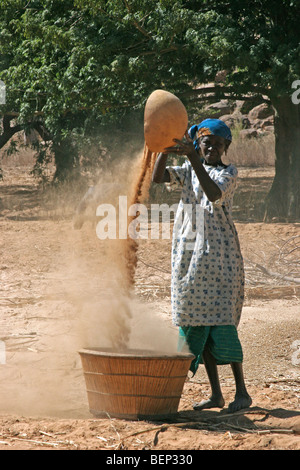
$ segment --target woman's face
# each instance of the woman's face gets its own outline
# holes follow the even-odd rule
[[[214,166],[221,162],[221,157],[225,150],[227,149],[228,145],[227,141],[223,137],[212,135],[208,135],[201,138],[200,143],[200,148],[202,155],[207,163]]]

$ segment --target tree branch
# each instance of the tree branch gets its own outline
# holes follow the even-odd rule
[[[4,115],[3,118],[3,132],[0,136],[0,149],[9,141],[14,134],[22,130],[23,126],[19,124],[12,127],[10,125],[11,120],[15,117],[12,115]]]
[[[240,95],[236,95],[238,94],[232,95],[223,94],[221,95],[213,95],[194,98],[193,99],[194,102],[202,102],[207,101],[212,102],[218,99],[238,100],[251,101],[258,97],[261,102],[263,102],[270,103],[270,99],[264,98],[258,95],[248,96]]]
[[[12,112],[11,113],[7,113],[3,116],[2,121],[3,132],[0,136],[0,149],[4,147],[4,146],[13,136],[13,135],[22,130],[26,127],[31,127],[35,129],[39,134],[44,141],[54,140],[52,134],[44,127],[43,123],[38,121],[34,121],[28,122],[24,124],[18,124],[14,126],[9,125],[14,118],[18,117],[18,113]]]
[[[143,28],[137,20],[133,19],[133,23],[136,28],[145,36],[149,39],[151,39],[151,35]],[[127,0],[124,0],[124,3],[126,8],[131,15],[131,10]]]
[[[269,102],[271,101],[267,97],[267,91],[259,88],[252,87],[251,94],[245,94],[245,95],[238,93],[234,87],[230,86],[220,86],[215,85],[211,86],[203,87],[194,89],[182,94],[182,97],[192,95],[197,97],[192,99],[202,100],[217,97],[222,97],[230,99],[234,99],[251,100],[254,98],[259,97],[262,101]],[[212,94],[206,97],[201,95],[206,95],[208,94]],[[230,93],[227,96],[226,93]]]
[[[300,284],[300,278],[296,278],[280,274],[280,273],[270,271],[264,266],[258,263],[247,260],[247,261],[251,263],[258,269],[269,277],[277,278],[278,279],[282,279],[286,281],[291,282],[298,284]]]

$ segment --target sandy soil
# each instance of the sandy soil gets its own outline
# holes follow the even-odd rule
[[[92,344],[106,345],[117,340],[115,335],[121,326],[135,346],[162,345],[171,351],[176,348],[177,334],[170,321],[170,240],[145,240],[140,243],[135,296],[129,301],[118,294],[118,264],[115,246],[106,247],[96,238],[94,224],[86,223],[80,231],[73,230],[70,200],[45,197],[29,174],[28,168],[6,167],[3,180],[0,184],[0,280],[0,345],[5,346],[6,355],[0,357],[0,450],[33,449],[171,450],[230,449],[249,450],[300,449],[300,362],[299,285],[287,279],[294,275],[299,257],[299,224],[245,222],[245,214],[236,221],[246,266],[246,298],[239,331],[244,350],[244,369],[247,386],[253,400],[251,408],[229,415],[226,408],[235,395],[234,383],[229,366],[220,367],[220,377],[226,405],[223,410],[193,411],[191,403],[209,395],[209,385],[203,368],[193,377],[186,380],[177,417],[163,422],[135,421],[108,418],[97,419],[90,414],[78,350]],[[111,278],[107,279],[107,265],[111,268]],[[264,182],[272,176],[263,174]],[[243,214],[239,206],[235,214]],[[251,179],[247,171],[244,178]],[[129,319],[128,308],[133,312]]]

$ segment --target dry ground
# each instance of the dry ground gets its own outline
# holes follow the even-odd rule
[[[215,450],[232,449],[247,450],[300,449],[300,365],[299,284],[285,279],[296,274],[299,239],[299,224],[272,223],[267,225],[255,219],[254,203],[258,195],[262,198],[272,179],[272,170],[241,170],[242,181],[248,184],[248,199],[243,185],[235,206],[235,217],[246,266],[246,299],[239,330],[245,356],[244,368],[247,386],[253,400],[252,408],[233,415],[217,410],[193,412],[191,404],[210,392],[205,372],[201,367],[195,377],[186,381],[177,418],[166,422],[128,421],[117,419],[95,419],[89,412],[83,376],[78,351],[87,341],[83,326],[97,313],[97,333],[94,338],[112,338],[122,315],[123,300],[115,298],[110,301],[103,278],[108,254],[95,236],[94,227],[87,222],[81,231],[73,231],[70,208],[62,198],[60,209],[56,202],[44,197],[25,167],[6,167],[3,180],[0,184],[0,281],[0,340],[6,344],[6,360],[0,367],[0,450],[33,449],[82,449]],[[175,346],[177,335],[170,323],[170,240],[145,240],[140,245],[136,284],[135,314],[131,332],[143,344],[153,341],[154,326],[151,322],[151,315],[159,315],[164,323],[163,332],[168,331],[171,348]],[[234,384],[229,366],[219,369],[226,405],[234,398]]]

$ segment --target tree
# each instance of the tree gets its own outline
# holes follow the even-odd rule
[[[74,2],[67,2],[62,8],[62,2],[47,2],[31,1],[27,2],[16,0],[11,1],[2,0],[0,4],[1,11],[0,22],[1,35],[0,40],[0,68],[1,78],[6,85],[6,104],[0,107],[2,114],[2,135],[0,139],[1,148],[10,137],[21,129],[29,131],[31,127],[37,130],[45,141],[50,143],[55,156],[56,170],[56,176],[59,180],[66,176],[66,160],[68,164],[68,172],[76,165],[78,157],[76,147],[69,145],[69,134],[74,127],[74,118],[71,124],[66,109],[66,98],[67,90],[60,86],[63,71],[68,61],[68,48],[72,46],[72,32],[67,31],[66,22],[76,21],[73,16],[76,12],[69,11]]]
[[[194,110],[193,102],[200,98],[198,83],[212,82],[218,71],[226,69],[227,73],[225,87],[218,90],[219,96],[239,97],[247,95],[267,97],[275,110],[275,136],[276,174],[266,202],[266,220],[278,217],[288,220],[300,220],[300,105],[292,101],[292,85],[300,76],[300,38],[298,22],[300,11],[300,3],[294,0],[254,0],[250,2],[241,2],[237,0],[169,1],[142,2],[137,0],[112,2],[112,1],[91,0],[87,2],[77,1],[81,6],[86,5],[92,12],[109,16],[115,23],[117,31],[135,29],[131,37],[131,44],[127,43],[127,54],[120,47],[117,64],[125,64],[125,54],[127,58],[124,74],[132,67],[138,72],[138,79],[131,82],[133,87],[143,84],[146,90],[148,81],[145,72],[152,78],[153,88],[161,83],[184,98],[190,112]]]
[[[251,92],[256,89],[268,97],[275,110],[275,139],[276,173],[271,189],[266,202],[266,220],[270,220],[274,217],[278,217],[288,220],[299,220],[300,212],[300,104],[292,100],[292,85],[300,76],[300,37],[298,23],[300,12],[299,2],[288,0],[284,0],[280,2],[273,0],[242,2],[232,0],[228,2],[222,1],[214,2],[208,1],[204,3],[218,15],[213,23],[213,35],[210,39],[211,43],[217,46],[212,51],[212,64],[221,66],[229,71],[227,78],[229,84],[238,92]],[[202,30],[198,37],[201,43]]]
[[[278,217],[288,220],[299,220],[300,132],[300,116],[299,105],[292,101],[292,84],[300,78],[298,17],[300,13],[299,1],[293,0],[254,0],[250,2],[231,0],[69,0],[62,2],[58,0],[0,0],[1,13],[0,22],[0,77],[7,85],[7,104],[2,114],[17,113],[17,125],[37,126],[50,136],[56,146],[58,167],[65,175],[65,150],[71,148],[73,153],[66,165],[76,166],[78,153],[82,151],[81,143],[96,136],[110,149],[118,137],[123,140],[132,120],[136,123],[137,134],[142,135],[143,110],[146,99],[155,88],[163,88],[178,95],[186,105],[191,120],[197,117],[197,111],[205,99],[218,99],[225,96],[231,99],[256,97],[269,101],[275,109],[276,175],[266,202],[266,220]],[[226,84],[213,87],[209,96],[204,96],[199,84],[214,82],[216,73],[226,69]]]

